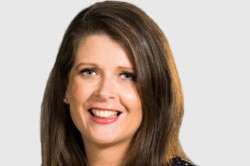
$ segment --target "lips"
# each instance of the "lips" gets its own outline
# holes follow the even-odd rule
[[[89,111],[91,115],[92,120],[97,123],[102,124],[108,124],[116,121],[117,119],[118,121],[119,116],[121,113],[120,111],[104,109],[91,108],[93,109],[89,109]]]
[[[111,118],[116,116],[120,113],[118,111],[106,110],[92,109],[90,111],[93,116],[101,118]]]

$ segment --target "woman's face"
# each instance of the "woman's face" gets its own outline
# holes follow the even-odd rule
[[[136,77],[133,68],[126,52],[120,44],[113,40],[108,36],[104,34],[98,34],[89,36],[80,42],[76,55],[75,62],[70,72],[69,79],[69,83],[66,92],[66,97],[69,102],[71,117],[75,125],[81,134],[85,145],[114,145],[120,143],[129,144],[131,139],[141,124],[142,118],[142,111],[141,102],[135,85]]]

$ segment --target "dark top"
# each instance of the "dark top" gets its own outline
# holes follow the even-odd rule
[[[184,160],[177,156],[175,157],[173,157],[172,160],[172,166],[196,166]]]

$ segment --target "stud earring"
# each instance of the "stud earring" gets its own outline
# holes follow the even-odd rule
[[[69,104],[68,100],[65,98],[64,97],[63,101],[65,104]]]

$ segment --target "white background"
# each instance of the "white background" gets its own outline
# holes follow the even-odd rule
[[[183,86],[185,101],[185,112],[180,137],[184,150],[195,163],[202,166],[226,166],[247,165],[249,159],[250,139],[249,132],[250,120],[248,111],[250,111],[250,80],[249,76],[250,68],[249,58],[250,54],[250,6],[246,0],[231,0],[227,1],[219,0],[213,0],[201,1],[197,0],[181,1],[167,0],[158,2],[154,1],[130,0],[141,8],[155,20],[165,33],[173,51]],[[41,164],[40,149],[40,106],[45,85],[64,33],[69,23],[80,10],[86,7],[94,1],[73,0],[69,1],[55,0],[51,1],[47,0],[41,1],[26,0],[20,1],[8,0],[0,2],[0,86],[0,101],[1,105],[0,114],[0,165],[12,166],[21,165],[33,166]]]

